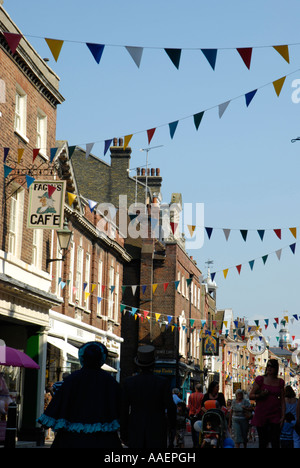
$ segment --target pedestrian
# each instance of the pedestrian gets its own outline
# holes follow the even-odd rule
[[[168,430],[169,432],[168,439],[169,437],[168,448],[174,448],[174,442],[176,435],[176,426],[172,426],[174,425],[170,426],[169,426]],[[177,406],[178,403],[182,402],[180,390],[177,388],[173,388],[172,391],[172,396],[174,404]]]
[[[185,446],[184,439],[186,428],[187,409],[186,405],[183,401],[179,401],[177,404],[176,423],[176,448],[184,448]]]
[[[227,413],[225,399],[223,392],[219,392],[219,382],[217,381],[212,381],[209,386],[207,391],[204,395],[202,402],[202,411],[205,412],[212,407],[212,403],[220,408],[226,410],[223,412]]]
[[[232,402],[229,420],[229,426],[232,430],[233,439],[234,439],[236,448],[240,448],[242,443],[244,448],[247,448],[248,435],[249,427],[249,422],[247,414],[247,410],[252,412],[250,403],[248,399],[244,398],[244,393],[242,389],[238,389],[236,392],[236,398]]]
[[[267,364],[265,374],[261,376],[256,377],[255,381],[250,393],[250,399],[256,400],[256,404],[254,416],[251,423],[256,427],[259,439],[259,448],[266,448],[270,442],[273,449],[274,448],[280,448],[280,432],[284,421],[285,409],[284,386],[284,380],[278,377],[278,373],[279,367],[278,360],[274,359],[270,359]]]
[[[53,384],[49,382],[45,389],[44,396],[44,412],[46,409],[52,400],[52,399],[54,395],[53,388]],[[45,439],[48,440],[48,441],[53,439],[53,434],[50,427],[46,429],[46,435]]]
[[[202,401],[204,396],[203,393],[203,389],[201,384],[196,384],[194,392],[190,394],[188,401],[189,416],[191,423],[191,430],[193,445],[194,449],[199,447],[199,433],[195,430],[194,426],[195,422],[202,419]]]
[[[172,390],[172,394],[173,400],[175,404],[176,406],[177,404],[178,403],[182,401],[180,393],[180,390],[177,388],[173,388]]]
[[[296,424],[297,416],[297,412],[298,400],[295,393],[293,389],[290,385],[289,385],[285,387],[285,397],[286,413],[292,413],[294,416],[295,422]],[[294,448],[300,448],[300,437],[297,433],[294,426],[293,435]]]
[[[290,412],[286,412],[284,422],[281,432],[280,437],[280,447],[283,448],[294,448],[293,436],[295,423],[295,419],[294,415]]]
[[[155,362],[155,348],[151,345],[139,346],[135,362],[139,369],[139,373],[127,378],[122,385],[122,395],[121,428],[120,432],[122,441],[128,448],[148,448],[165,449],[167,446],[168,426],[173,429],[176,424],[176,406],[173,401],[170,385],[167,379],[153,373]]]
[[[121,448],[121,443],[118,436],[120,413],[120,386],[112,376],[101,368],[106,360],[108,353],[107,349],[101,342],[88,342],[79,348],[79,360],[82,368],[69,375],[60,388],[54,395],[49,405],[37,421],[45,427],[51,427],[56,433],[54,441],[51,448]]]

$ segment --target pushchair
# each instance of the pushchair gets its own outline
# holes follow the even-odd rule
[[[214,408],[209,410],[203,415],[202,420],[201,430],[199,436],[199,444],[201,448],[224,448],[224,441],[227,436],[227,424],[225,415],[223,411],[216,408]]]

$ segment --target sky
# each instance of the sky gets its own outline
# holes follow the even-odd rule
[[[214,228],[210,239],[205,231],[203,245],[189,250],[203,274],[207,274],[207,261],[211,260],[217,286],[217,308],[231,308],[235,317],[244,317],[251,323],[258,320],[271,344],[276,345],[278,330],[273,324],[278,317],[300,315],[300,276],[298,243],[288,228],[297,227],[300,236],[299,207],[300,141],[291,142],[300,135],[300,50],[299,18],[300,4],[297,0],[278,1],[203,0],[151,0],[87,0],[83,3],[76,0],[4,0],[3,6],[24,35],[60,78],[60,91],[66,100],[57,110],[57,139],[67,140],[70,146],[94,143],[92,153],[110,164],[109,151],[104,157],[104,140],[131,134],[131,168],[146,165],[146,152],[140,149],[153,148],[148,153],[148,167],[159,167],[163,178],[162,195],[164,203],[170,202],[172,193],[182,193],[183,204],[192,204],[194,218],[182,219],[187,239],[190,235],[186,225],[195,225],[197,235],[203,226]],[[44,38],[60,39],[64,41],[59,57],[55,60]],[[105,44],[99,65],[94,59],[85,43]],[[141,63],[137,67],[125,46],[143,47]],[[164,48],[181,49],[179,68],[175,67]],[[217,49],[216,66],[212,68],[200,49]],[[250,69],[246,66],[236,48],[252,48]],[[300,318],[289,324],[290,334],[300,339]],[[289,63],[272,47],[288,44]],[[276,94],[273,82],[286,76],[280,94]],[[193,115],[205,111],[198,131],[194,124]],[[195,206],[204,206],[204,222],[197,217]],[[250,104],[246,105],[245,94],[257,90]],[[168,124],[177,121],[178,125],[172,139]],[[220,118],[218,106],[229,101],[228,106]],[[149,146],[146,130],[156,128]],[[230,229],[229,240],[225,239],[223,228]],[[281,239],[274,233],[274,229],[282,229]],[[265,229],[263,241],[256,232]],[[242,236],[240,230],[247,230],[246,242]],[[282,248],[280,261],[275,252]],[[295,253],[289,248],[296,241]],[[270,319],[266,331],[264,319]],[[235,267],[242,264],[240,275]],[[253,271],[248,262],[254,259]],[[223,271],[229,269],[225,279]],[[268,254],[266,262],[261,259]]]

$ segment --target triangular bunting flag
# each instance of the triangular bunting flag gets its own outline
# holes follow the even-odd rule
[[[278,238],[281,239],[281,229],[274,229],[274,231]]]
[[[236,267],[238,271],[239,275],[240,274],[242,265],[240,264],[241,265],[237,265]]]
[[[87,143],[86,146],[86,156],[85,154],[86,159],[88,158],[91,152],[94,145],[94,143]]]
[[[144,294],[146,290],[147,286],[145,285],[143,285],[142,288],[142,293]]]
[[[290,231],[295,238],[297,237],[297,228],[295,227],[293,228],[289,228]]]
[[[237,48],[237,50],[244,62],[247,68],[250,69],[251,58],[252,54],[252,48]]]
[[[156,128],[152,128],[152,129],[147,130],[148,142],[149,145],[151,141],[155,132]]]
[[[115,287],[113,284],[110,289],[111,291],[111,293],[113,293],[115,289]]]
[[[174,121],[174,122],[169,123],[169,128],[171,139],[173,139],[176,129],[177,129],[178,121]]]
[[[169,284],[170,283],[164,283],[164,291],[165,293],[167,288]]]
[[[135,295],[137,289],[137,285],[133,285],[131,286],[132,292],[132,294]]]
[[[208,61],[211,66],[214,71],[215,69],[216,60],[217,54],[217,49],[201,49],[202,52]]]
[[[10,167],[6,165],[4,165],[4,178],[6,178],[10,173],[13,169]]]
[[[137,66],[138,68],[140,65],[140,64],[143,52],[143,48],[141,47],[125,46],[126,49],[129,53]]]
[[[55,191],[56,189],[56,187],[49,184],[48,185],[48,194],[50,198]]]
[[[186,278],[186,283],[187,287],[189,287],[191,283],[192,279],[193,278],[188,278],[187,280]]]
[[[246,241],[248,232],[247,230],[240,230],[242,236],[244,240],[245,241]]]
[[[197,226],[191,225],[186,226],[188,227],[190,234],[191,238],[193,235],[194,231],[196,227]]]
[[[279,96],[281,91],[286,78],[286,76],[283,77],[273,82],[273,85],[276,93],[279,98]]]
[[[122,313],[126,307],[126,305],[122,304],[120,304],[120,312]]]
[[[280,260],[282,251],[282,249],[280,249],[276,251],[276,253],[278,260]]]
[[[72,193],[67,192],[68,198],[68,202],[69,206],[72,206],[73,203],[77,197],[77,195]]]
[[[200,124],[204,114],[204,111],[200,112],[196,114],[194,114],[194,123],[197,130],[198,130]]]
[[[205,227],[205,229],[207,233],[209,240],[211,236],[213,231],[213,228],[209,227]]]
[[[267,260],[268,256],[268,254],[263,256],[262,257],[263,263],[265,264]]]
[[[224,271],[223,269],[223,274],[225,279],[226,279],[228,272],[229,269],[225,269]]]
[[[161,314],[157,313],[155,313],[156,321],[158,321]]]
[[[219,112],[219,118],[221,118],[222,117],[230,102],[230,100],[228,101],[223,103],[218,106]]]
[[[291,250],[293,253],[294,255],[295,251],[296,243],[292,244],[289,246]]]
[[[175,287],[176,291],[180,282],[179,280],[177,281],[175,281],[174,285],[175,283]]]
[[[230,229],[223,229],[224,234],[226,239],[227,242],[231,231]]]
[[[55,60],[56,61],[57,61],[61,51],[62,46],[64,41],[60,40],[54,39],[45,38],[45,42],[46,41],[53,56]]]
[[[264,235],[265,234],[265,230],[259,230],[257,231],[262,241],[263,241]]]
[[[96,62],[99,64],[102,56],[103,51],[105,46],[101,44],[90,43],[86,43],[86,44],[93,56]]]
[[[72,146],[68,146],[69,159],[71,159],[74,152],[76,148],[76,145]]]
[[[4,157],[3,162],[5,163],[9,152],[10,148],[6,147],[2,148],[4,149]]]
[[[246,106],[248,107],[255,95],[257,91],[257,90],[258,89],[254,90],[245,94]]]
[[[105,155],[109,148],[112,142],[112,139],[107,139],[109,140],[105,140],[104,151],[104,155]]]
[[[178,223],[170,222],[171,229],[173,234],[174,235],[178,225]]]
[[[92,200],[88,200],[89,205],[91,213],[92,213],[94,209],[97,204],[97,202]]]
[[[154,294],[156,290],[158,285],[157,284],[153,284],[152,287],[153,294]]]
[[[180,59],[181,55],[181,49],[177,49],[165,48],[165,51],[177,69],[179,68]]]
[[[36,148],[34,148],[33,151],[33,161],[31,162],[34,162],[36,158],[40,151],[40,149]]]
[[[22,37],[22,35],[17,33],[3,32],[5,33],[3,33],[10,49],[12,53],[13,54],[14,54],[17,48]]]
[[[18,148],[18,164],[19,164],[23,156],[24,150],[24,148]]]
[[[211,280],[214,281],[214,278],[216,274],[215,272],[213,273],[211,273]]]
[[[35,180],[34,178],[28,175],[26,175],[27,188],[31,187],[30,186]]]
[[[255,260],[251,260],[250,262],[249,260],[250,269],[253,270],[253,268]]]
[[[127,147],[133,135],[134,134],[132,134],[124,136],[124,144],[123,149],[125,150]]]
[[[273,46],[274,49],[289,63],[289,52],[288,45],[282,45],[278,46]]]
[[[52,163],[55,156],[58,148],[51,148],[50,151],[50,163]]]

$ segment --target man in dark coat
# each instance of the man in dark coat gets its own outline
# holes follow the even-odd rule
[[[125,380],[122,390],[121,421],[120,435],[124,444],[130,448],[152,448],[163,449],[167,447],[167,440],[168,428],[176,425],[176,407],[173,401],[169,383],[166,378],[153,374],[153,370],[155,361],[155,347],[148,345],[139,347],[136,360],[135,360],[140,369],[140,373]]]

